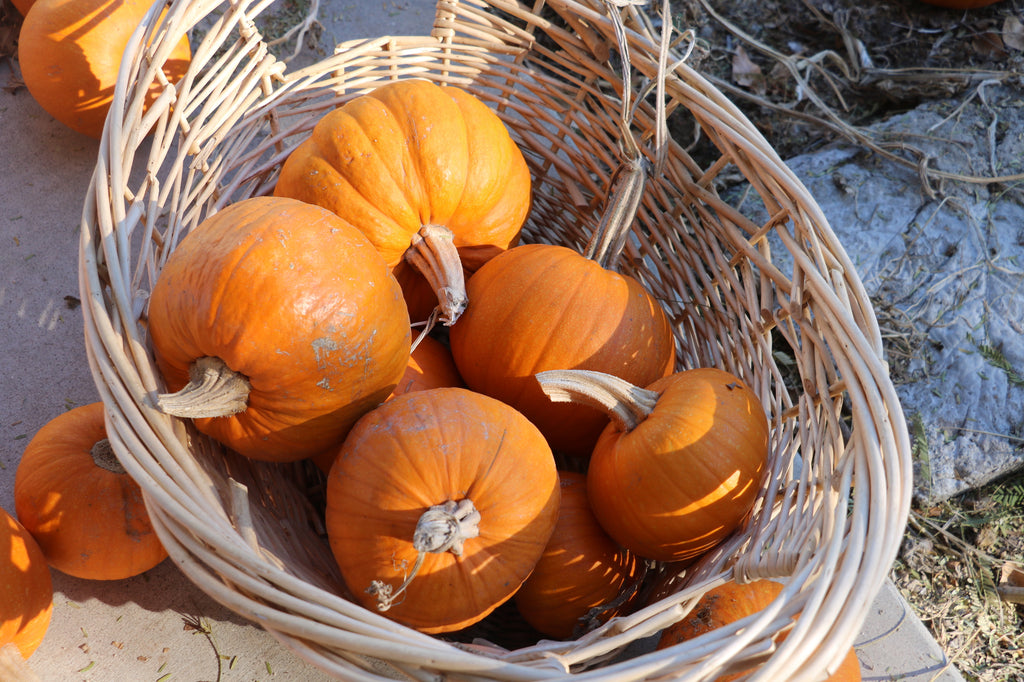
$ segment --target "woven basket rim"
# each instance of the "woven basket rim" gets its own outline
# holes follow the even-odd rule
[[[155,276],[167,254],[159,250],[239,192],[265,192],[283,152],[257,162],[237,153],[241,170],[213,189],[193,178],[219,172],[219,154],[254,143],[247,126],[269,125],[267,150],[296,134],[302,126],[275,116],[282,100],[294,107],[328,88],[312,83],[333,73],[351,93],[381,82],[379,64],[386,64],[395,77],[425,77],[455,85],[473,81],[473,69],[504,71],[509,91],[527,88],[509,66],[540,45],[509,28],[526,21],[527,34],[548,30],[554,19],[507,0],[439,0],[431,36],[383,36],[343,42],[332,56],[291,73],[268,53],[252,19],[271,3],[173,0],[164,20],[153,7],[128,46],[83,213],[79,272],[89,364],[107,412],[107,433],[120,461],[143,489],[155,528],[177,565],[212,598],[260,624],[301,657],[344,679],[429,678],[440,669],[470,679],[530,679],[565,675],[614,680],[659,678],[683,669],[686,679],[710,679],[729,669],[732,661],[766,659],[755,679],[811,679],[840,660],[853,641],[896,553],[910,504],[910,448],[904,418],[883,357],[877,322],[856,270],[812,196],[752,124],[723,94],[685,63],[673,69],[669,86],[676,100],[717,137],[716,144],[764,200],[769,219],[759,224],[723,203],[711,186],[719,164],[694,177],[677,159],[673,178],[685,183],[698,211],[718,211],[729,228],[747,233],[733,258],[752,262],[765,288],[786,288],[787,304],[749,323],[798,330],[811,369],[822,363],[818,348],[831,349],[832,367],[819,368],[810,393],[773,401],[774,426],[787,425],[777,448],[800,456],[806,471],[822,479],[816,484],[794,478],[774,489],[770,514],[762,514],[749,531],[714,551],[686,588],[569,643],[544,642],[507,652],[486,643],[456,644],[418,633],[365,610],[324,588],[325,568],[307,556],[297,573],[285,565],[261,505],[302,505],[300,500],[263,500],[252,485],[221,486],[207,464],[223,455],[188,425],[159,413],[150,402],[159,383],[140,319],[145,307],[147,277]],[[681,618],[707,589],[730,576],[742,581],[771,576],[787,578],[782,596],[767,610],[693,641],[584,670]],[[141,114],[142,84],[162,81],[158,66],[179,37],[216,9],[223,14],[195,52],[193,67],[177,89],[165,83],[156,105]],[[254,82],[250,98],[195,105],[181,93],[214,93],[222,84],[206,68],[219,41],[244,47],[233,52],[253,64],[236,79]],[[581,36],[579,45],[611,44],[612,27],[601,0],[551,0],[545,5]],[[833,458],[821,471],[808,461],[827,456],[801,452],[801,440],[807,433],[840,431],[839,417],[822,408],[834,392],[853,405],[847,440],[832,442]],[[773,538],[780,527],[802,539],[803,548],[776,560],[764,554],[730,563],[731,553],[754,537]],[[624,8],[635,69],[650,77],[653,32],[637,8]],[[767,234],[777,237],[792,263],[793,279],[767,254]],[[225,476],[259,480],[259,468],[227,457]],[[538,167],[560,169],[556,153],[537,149]],[[525,100],[540,99],[531,90],[505,112],[512,119]],[[770,634],[789,629],[785,642],[773,648]],[[176,232],[160,233],[158,224],[170,215]],[[160,244],[137,253],[132,239]],[[234,44],[216,31],[229,29],[239,36]]]

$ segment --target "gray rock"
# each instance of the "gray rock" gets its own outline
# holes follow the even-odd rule
[[[1020,180],[992,183],[969,183],[950,179],[925,181],[918,171],[844,143],[789,160],[789,164],[815,197],[854,263],[874,304],[884,336],[888,363],[910,427],[915,463],[915,498],[932,503],[981,485],[1024,465],[1024,220],[1024,184]],[[988,87],[964,102],[933,102],[868,129],[876,139],[916,148],[912,158],[926,160],[929,168],[956,174],[986,177],[1008,176],[1024,172],[1024,109],[1018,89]]]

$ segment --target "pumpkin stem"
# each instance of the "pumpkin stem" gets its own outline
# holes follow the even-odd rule
[[[98,467],[116,474],[125,474],[127,473],[115,455],[112,447],[107,437],[97,441],[90,450],[90,455],[92,456],[94,464]]]
[[[611,181],[612,188],[607,201],[605,211],[586,248],[584,255],[606,269],[613,269],[624,247],[626,239],[642,198],[647,174],[660,175],[666,159],[669,139],[664,91],[669,68],[668,61],[673,23],[670,12],[670,2],[664,0],[662,4],[662,23],[665,28],[660,41],[658,67],[655,78],[637,93],[638,102],[644,99],[652,88],[656,94],[653,155],[655,160],[653,165],[647,162],[640,149],[639,139],[632,129],[635,107],[632,102],[632,80],[627,33],[618,9],[623,3],[605,0],[614,29],[622,67],[622,93],[619,122],[621,136],[620,143],[623,158]],[[690,51],[680,60],[685,61]]]
[[[545,394],[554,402],[571,402],[588,405],[603,411],[625,432],[629,432],[650,415],[660,397],[660,393],[635,386],[630,383],[611,374],[587,370],[550,370],[537,373],[535,376]]]
[[[228,416],[245,410],[251,388],[249,381],[241,374],[229,368],[224,361],[216,357],[207,356],[195,360],[189,368],[189,382],[180,390],[174,393],[160,394],[157,398],[157,407],[166,414],[188,418],[198,418]]]
[[[468,305],[463,268],[451,230],[441,225],[424,225],[412,238],[409,249],[405,252],[405,258],[425,277],[437,296],[441,313],[440,320],[447,326],[453,325]]]
[[[442,504],[430,507],[421,515],[413,534],[413,546],[417,551],[417,558],[411,570],[397,590],[380,580],[373,580],[366,592],[377,597],[377,607],[381,612],[390,609],[396,599],[403,594],[418,572],[428,552],[439,553],[449,551],[457,556],[461,556],[465,540],[478,536],[481,516],[470,499],[463,499],[458,502],[449,500]]]
[[[614,269],[614,265],[622,251],[630,228],[637,212],[644,189],[648,164],[639,156],[625,160],[615,172],[612,179],[612,190],[599,223],[587,245],[584,256],[606,269]]]

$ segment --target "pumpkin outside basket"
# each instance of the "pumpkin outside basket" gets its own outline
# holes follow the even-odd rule
[[[270,192],[283,159],[325,111],[388,80],[413,77],[469,88],[501,115],[526,156],[534,178],[533,206],[523,239],[583,247],[600,216],[619,159],[621,72],[611,11],[601,0],[521,3],[509,0],[440,0],[431,36],[373,38],[340,44],[333,56],[293,72],[270,54],[254,20],[271,2],[174,0],[160,22],[153,8],[128,47],[83,214],[80,277],[89,363],[107,411],[108,436],[122,464],[143,488],[154,525],[175,563],[210,596],[265,628],[300,656],[342,679],[528,680],[566,677],[615,680],[666,679],[703,680],[762,661],[756,680],[815,680],[836,665],[852,644],[898,549],[910,502],[911,469],[906,425],[885,364],[876,317],[853,266],[812,197],[750,122],[717,90],[673,53],[665,85],[666,112],[712,141],[715,153],[698,162],[677,142],[670,142],[662,174],[650,178],[620,264],[662,300],[676,328],[680,367],[716,365],[745,379],[765,404],[772,430],[771,472],[747,527],[689,570],[650,605],[568,642],[544,641],[508,650],[480,638],[463,644],[415,632],[348,601],[299,468],[253,462],[222,449],[182,421],[155,410],[153,397],[164,390],[148,344],[145,313],[148,293],[173,246],[206,216],[239,199]],[[659,652],[648,639],[686,614],[708,588],[731,577],[744,581],[767,577],[786,583],[780,598],[758,615]],[[178,37],[201,24],[206,29],[185,78],[143,114],[140,101]],[[618,8],[629,42],[629,63],[637,83],[657,77],[660,35],[638,7]],[[766,219],[753,221],[715,191],[720,175],[739,172],[763,204]],[[647,98],[635,109],[634,129],[653,131],[656,111]],[[772,351],[782,344],[792,360],[780,365]],[[772,645],[772,636],[790,628],[784,643]]]

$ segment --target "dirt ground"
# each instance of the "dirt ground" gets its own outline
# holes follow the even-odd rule
[[[916,0],[767,0],[727,3],[709,0],[678,0],[673,5],[678,29],[692,28],[699,38],[694,64],[727,92],[760,128],[784,158],[813,149],[840,136],[845,126],[862,127],[915,107],[930,100],[965,97],[984,84],[1020,85],[1024,70],[1024,4],[1019,0],[1006,0],[971,11],[944,9]]]

